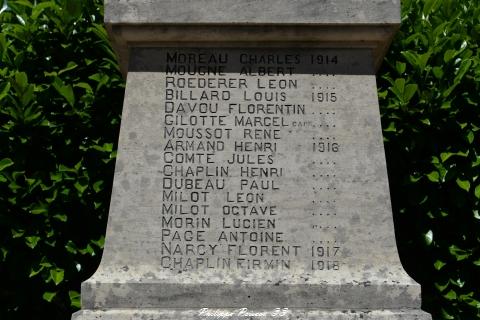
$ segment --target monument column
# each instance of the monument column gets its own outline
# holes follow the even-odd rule
[[[420,309],[420,287],[403,270],[396,249],[375,80],[375,73],[400,22],[398,0],[368,0],[317,1],[307,0],[164,0],[160,1],[106,0],[105,20],[127,80],[117,159],[104,253],[98,271],[82,285],[82,310],[72,316],[74,320],[245,319],[432,319]]]

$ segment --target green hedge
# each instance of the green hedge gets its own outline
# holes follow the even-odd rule
[[[110,195],[123,91],[123,83],[103,26],[102,2],[98,0],[61,0],[43,1],[9,0],[0,13],[0,276],[0,319],[69,319],[71,313],[79,307],[79,283],[91,275],[99,263]],[[480,57],[478,47],[480,31],[479,0],[403,0],[402,27],[378,76],[379,92],[398,244],[402,260],[408,272],[423,285],[424,308],[435,315],[435,319],[480,319],[480,189],[478,177],[480,172],[480,86]]]
[[[123,92],[123,82],[103,26],[102,2],[73,0],[43,1],[34,6],[31,1],[7,1],[8,8],[2,7],[0,43],[0,273],[0,319],[69,319],[72,310],[79,307],[79,284],[96,269],[101,251],[110,195]]]
[[[476,0],[407,0],[402,3],[402,27],[392,46],[382,69],[378,75],[379,92],[389,175],[397,238],[401,257],[406,269],[423,287],[423,307],[433,314],[436,319],[480,319],[480,178],[480,52],[478,47],[480,38],[480,2]]]

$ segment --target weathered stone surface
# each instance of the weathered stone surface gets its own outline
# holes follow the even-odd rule
[[[161,47],[191,47],[200,46],[223,47],[259,47],[257,46],[276,48],[292,47],[319,48],[359,48],[371,50],[375,69],[378,70],[399,24],[380,25],[376,24],[367,24],[358,26],[341,24],[333,25],[310,25],[306,24],[288,25],[268,25],[259,27],[254,25],[152,25],[148,24],[142,25],[124,24],[123,23],[107,25],[107,29],[112,40],[113,45],[118,55],[122,73],[127,74],[129,57],[131,48],[148,46],[155,44]]]
[[[287,320],[298,319],[307,320],[411,320],[427,320],[431,319],[429,315],[422,311],[416,310],[377,310],[365,311],[345,310],[341,311],[297,310],[284,309],[268,310],[263,309],[259,310],[244,309],[210,309],[188,310],[140,310],[119,310],[97,311],[82,311],[75,314],[73,320],[169,320],[188,320],[192,319],[197,320],[238,320],[251,319],[258,320],[263,319],[268,320],[272,319]]]
[[[372,58],[369,50],[323,49],[241,49],[145,48],[134,50],[128,76],[114,185],[104,254],[100,268],[82,287],[82,304],[85,309],[152,308],[274,308],[347,310],[416,309],[420,308],[420,288],[403,270],[398,258],[394,236]],[[199,143],[213,143],[210,150],[199,149]],[[397,319],[416,319],[409,313],[401,313]],[[183,68],[195,70],[191,75],[181,75]],[[194,130],[195,138],[184,137]],[[263,172],[265,177],[251,176]],[[231,230],[239,239],[232,239]]]
[[[387,24],[398,23],[400,19],[400,9],[399,0],[294,0],[277,0],[273,1],[253,0],[105,0],[105,20],[106,24],[115,23],[177,24],[313,24]]]
[[[328,0],[277,0],[273,1],[257,0],[161,0],[105,0],[105,23],[120,61],[122,72],[127,73],[130,48],[142,46],[198,46],[234,46],[238,47],[261,46],[269,46],[346,48],[370,48],[373,52],[375,67],[378,69],[389,45],[400,24],[400,7],[399,0],[344,0],[340,1]]]

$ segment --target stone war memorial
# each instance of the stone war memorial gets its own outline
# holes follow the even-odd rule
[[[105,21],[127,81],[114,182],[104,253],[99,268],[93,276],[82,284],[82,310],[72,315],[75,320],[244,319],[383,319],[428,320],[431,316],[421,310],[420,286],[406,274],[399,260],[395,240],[376,86],[375,74],[400,23],[400,0],[106,0]]]

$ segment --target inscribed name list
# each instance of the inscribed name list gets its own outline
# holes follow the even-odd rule
[[[358,77],[372,68],[360,63],[369,52],[313,49],[155,49],[157,75],[154,85],[158,96],[156,105],[160,118],[155,128],[162,150],[159,168],[161,175],[157,196],[160,201],[154,210],[159,228],[160,245],[155,249],[159,265],[164,271],[181,272],[209,269],[226,271],[257,270],[274,273],[280,270],[296,274],[319,272],[336,272],[369,256],[367,249],[352,249],[352,241],[368,243],[372,228],[357,207],[379,210],[364,189],[367,183],[375,183],[375,172],[369,172],[368,153],[377,151],[368,150],[371,133],[361,100],[357,95]]]

